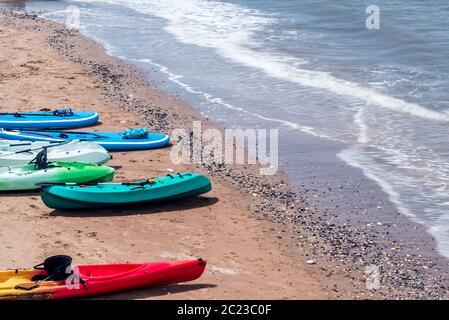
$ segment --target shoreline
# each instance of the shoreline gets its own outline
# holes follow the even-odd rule
[[[209,264],[206,273],[197,281],[185,284],[98,297],[100,299],[135,299],[146,298],[171,299],[327,299],[326,282],[314,277],[294,260],[283,252],[275,236],[270,235],[270,226],[251,217],[246,207],[248,197],[226,183],[212,176],[213,190],[202,197],[150,207],[112,209],[77,212],[53,211],[45,207],[36,193],[1,193],[3,208],[0,220],[5,229],[0,232],[0,255],[2,262],[1,268],[30,266],[53,254],[68,254],[74,257],[74,263],[97,263],[135,261],[154,261],[203,257]],[[126,127],[147,125],[151,130],[166,132],[171,124],[181,126],[200,116],[195,111],[150,86],[138,70],[106,55],[100,45],[60,25],[25,15],[6,13],[0,19],[1,37],[10,44],[3,48],[4,55],[15,59],[2,61],[3,70],[11,70],[1,75],[0,89],[4,94],[2,110],[39,110],[43,105],[51,107],[70,103],[75,108],[88,108],[100,112],[103,122],[92,130],[120,130]],[[116,152],[110,166],[122,167],[117,171],[116,180],[131,180],[166,175],[168,167],[178,172],[186,171],[205,172],[192,166],[174,166],[169,159],[169,148],[134,153]],[[75,63],[64,55],[65,49],[78,56]]]
[[[265,247],[274,243],[274,256],[280,256],[285,261],[284,266],[290,264],[288,271],[282,270],[274,278],[285,283],[295,278],[302,287],[296,290],[287,284],[277,294],[289,287],[290,294],[275,296],[276,291],[265,292],[266,298],[429,298],[429,293],[434,292],[432,298],[444,298],[444,289],[431,286],[443,284],[442,279],[435,278],[440,264],[445,264],[444,259],[435,267],[420,270],[411,276],[407,269],[417,265],[415,256],[406,261],[398,253],[384,252],[369,242],[372,235],[365,236],[364,231],[350,229],[327,220],[329,215],[315,212],[306,201],[307,195],[297,193],[285,182],[287,178],[281,173],[277,177],[268,179],[262,178],[255,173],[255,168],[244,168],[233,166],[212,166],[208,167],[192,166],[197,172],[213,173],[214,182],[219,181],[217,194],[218,202],[230,206],[235,205],[229,194],[237,195],[238,204],[245,208],[233,207],[239,212],[233,217],[237,224],[243,223],[254,227],[257,231],[251,245]],[[38,19],[34,16],[13,15],[8,16],[13,27],[45,36],[52,49],[85,71],[84,78],[95,79],[92,90],[101,92],[103,107],[94,107],[104,113],[113,105],[115,114],[107,115],[113,122],[109,127],[116,125],[123,126],[122,120],[136,125],[143,123],[155,131],[165,131],[177,127],[189,127],[193,119],[201,119],[199,113],[184,103],[165,94],[151,85],[142,71],[107,55],[99,44],[82,36],[76,31],[69,31],[59,24]],[[384,254],[384,260],[379,263],[386,275],[382,289],[375,291],[365,290],[364,266],[377,259],[375,255]],[[157,154],[159,172],[163,172],[163,166],[174,166],[169,163],[167,149],[146,154]],[[113,162],[124,166],[117,178],[134,178],[123,175],[131,164],[121,160],[135,160],[122,153]],[[276,266],[269,254],[260,251],[253,259],[272,260],[271,266]],[[396,229],[385,223],[381,230],[374,233],[384,235]],[[247,288],[239,297],[244,298],[253,297]],[[13,25],[16,18],[25,22],[21,26]],[[217,297],[238,298],[231,293],[227,296],[222,293]],[[390,262],[395,270],[385,270]],[[68,77],[68,83],[80,82]],[[312,265],[305,262],[310,259],[315,260]],[[132,168],[129,173],[136,174],[136,168]],[[208,126],[216,125],[203,119]],[[353,235],[358,233],[359,237],[354,241]],[[356,246],[364,247],[362,251],[358,251]],[[219,286],[229,279],[223,278]],[[211,209],[215,211],[218,207],[212,205]],[[221,289],[209,288],[210,292]],[[72,96],[76,97],[76,92],[71,92]],[[124,113],[129,118],[123,120]],[[190,298],[188,291],[184,297]],[[246,240],[252,236],[244,235]],[[245,190],[244,196],[239,190]],[[107,255],[101,259],[113,257]],[[247,228],[240,228],[244,233]],[[227,213],[221,208],[221,213]],[[164,227],[170,228],[170,223]]]

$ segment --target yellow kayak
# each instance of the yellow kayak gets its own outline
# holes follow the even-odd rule
[[[72,258],[65,256],[54,256],[46,259],[43,263],[36,266],[32,269],[0,271],[0,299],[56,299],[75,298],[109,293],[127,290],[178,283],[195,280],[203,274],[207,262],[201,259],[182,261],[153,262],[137,263],[113,264],[81,265],[71,265]]]
[[[10,270],[0,271],[0,299],[51,299],[52,293],[65,286],[65,281],[48,281],[37,283],[31,279],[36,276],[45,276],[46,272],[43,270],[23,269],[25,270]]]

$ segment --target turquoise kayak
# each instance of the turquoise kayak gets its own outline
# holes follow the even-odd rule
[[[171,175],[143,181],[123,183],[75,184],[54,184],[42,185],[40,191],[43,202],[50,208],[66,210],[75,209],[84,209],[117,206],[141,204],[153,202],[158,202],[195,196],[211,191],[212,186],[209,178],[202,175],[188,172],[180,174]]]

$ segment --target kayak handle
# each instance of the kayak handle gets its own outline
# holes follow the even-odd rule
[[[145,187],[143,186],[139,186],[129,189],[132,191],[140,189],[145,189]]]
[[[30,291],[39,287],[39,285],[40,284],[36,283],[35,284],[30,286],[25,284],[23,285],[16,285],[15,288],[17,290],[21,290]]]

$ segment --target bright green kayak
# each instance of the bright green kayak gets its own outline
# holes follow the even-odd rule
[[[89,185],[52,185],[41,187],[41,196],[44,203],[49,207],[56,209],[82,209],[137,204],[152,202],[156,202],[195,196],[205,193],[211,190],[211,183],[209,179],[202,175],[187,172],[175,175],[170,175],[140,182],[122,183],[105,183]]]
[[[54,162],[48,164],[45,169],[39,169],[33,164],[23,166],[5,167],[0,167],[0,191],[32,190],[39,188],[38,184],[47,183],[77,183],[100,182],[110,181],[114,178],[115,170],[111,167],[94,164],[90,164],[73,162]]]

